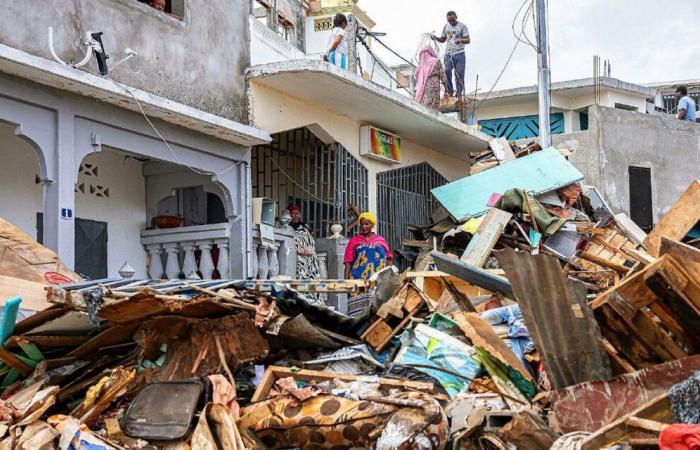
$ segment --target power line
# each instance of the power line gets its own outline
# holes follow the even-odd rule
[[[376,57],[363,37],[358,34],[357,38],[358,38],[374,61],[386,72],[390,79],[394,81],[397,86],[405,90],[410,96],[414,95],[404,86],[392,75],[390,70],[385,66],[383,62]]]
[[[377,42],[388,50],[396,56],[411,66],[416,68],[416,65],[395,51],[382,41],[377,35],[377,34],[372,32],[364,27],[360,28],[368,35],[374,38]]]

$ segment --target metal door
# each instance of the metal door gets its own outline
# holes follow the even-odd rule
[[[83,219],[75,219],[75,271],[82,276],[91,279],[107,278],[107,253],[108,235],[107,222],[103,222]]]

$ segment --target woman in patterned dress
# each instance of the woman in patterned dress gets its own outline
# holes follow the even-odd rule
[[[359,217],[360,233],[355,236],[349,241],[344,255],[345,275],[345,279],[369,279],[375,273],[392,264],[393,256],[387,243],[384,238],[374,233],[373,230],[377,223],[376,217],[371,212],[364,212]]]
[[[298,205],[291,205],[288,209],[292,218],[291,225],[295,232],[295,240],[297,252],[296,278],[300,280],[314,280],[321,279],[320,268],[318,259],[315,248],[315,240],[309,226],[303,220],[302,214]],[[326,305],[327,294],[306,294],[306,297],[314,303],[320,305]]]
[[[427,46],[421,50],[419,57],[419,64],[416,73],[416,90],[415,99],[422,104],[428,107],[436,110],[440,110],[440,94],[441,86],[445,86],[445,92],[444,97],[448,100],[448,91],[446,74],[442,64],[432,47]]]

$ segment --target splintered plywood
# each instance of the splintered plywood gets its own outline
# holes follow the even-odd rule
[[[45,284],[56,284],[56,281],[67,283],[79,280],[79,276],[70,270],[60,262],[58,256],[52,251],[38,243],[19,228],[0,218],[0,275],[14,277]]]
[[[511,218],[512,214],[496,208],[491,208],[480,224],[478,229],[471,239],[460,260],[465,263],[477,267],[483,267],[487,259]]]
[[[700,220],[700,182],[695,180],[673,205],[668,213],[664,216],[647,237],[643,243],[651,255],[655,256],[659,256],[662,236],[680,242],[687,234]]]

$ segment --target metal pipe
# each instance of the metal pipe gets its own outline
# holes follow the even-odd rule
[[[547,0],[535,0],[537,23],[538,65],[538,93],[539,115],[539,130],[541,147],[545,148],[551,146],[551,125],[550,121],[551,99],[551,74],[549,64],[549,52],[548,31],[547,16],[548,18],[547,5]]]

